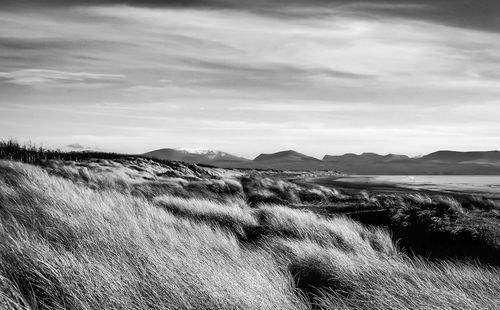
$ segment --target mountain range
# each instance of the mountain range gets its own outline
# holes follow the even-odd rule
[[[291,150],[282,151],[270,154],[261,154],[252,160],[219,151],[200,149],[178,149],[166,148],[149,152],[141,155],[154,158],[209,165],[225,168],[296,170],[334,170],[351,174],[465,174],[469,175],[474,174],[492,175],[500,174],[500,151],[485,151],[469,152],[447,151],[437,151],[421,157],[413,157],[395,154],[381,155],[374,153],[363,153],[359,155],[351,153],[340,155],[326,155],[321,159],[313,157]]]
[[[205,164],[222,167],[237,167],[241,163],[251,162],[251,160],[229,154],[225,152],[199,148],[193,149],[179,149],[166,148],[155,150],[141,155],[148,157],[164,160],[180,161],[185,162],[199,164]]]

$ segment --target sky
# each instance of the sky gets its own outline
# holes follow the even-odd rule
[[[463,151],[500,149],[500,2],[485,0],[378,0],[374,1],[322,0],[176,0],[42,1],[1,0],[0,8],[0,139],[14,138],[53,148],[65,148],[69,145],[90,147],[108,151],[141,153],[160,148],[209,148],[251,158],[259,154],[291,149],[321,158],[326,154],[374,152],[420,155],[443,149]]]

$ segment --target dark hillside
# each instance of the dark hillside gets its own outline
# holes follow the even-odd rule
[[[431,161],[451,163],[458,163],[471,162],[488,164],[489,163],[500,163],[500,151],[476,152],[467,152],[445,151],[438,151],[424,156],[419,159],[421,161]]]
[[[279,161],[320,161],[319,159],[309,156],[303,154],[292,150],[286,150],[288,151],[283,151],[270,154],[261,154],[254,159],[254,161],[270,161],[274,160]]]

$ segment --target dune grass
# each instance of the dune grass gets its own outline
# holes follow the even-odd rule
[[[322,203],[335,202],[346,197],[334,189],[324,187],[319,185],[298,184],[278,178],[274,178],[267,176],[251,175],[241,177],[240,180],[243,190],[247,197],[249,204],[254,205],[262,203],[289,204],[312,203]]]
[[[391,229],[397,237],[401,239],[400,245],[417,251],[423,255],[430,256],[437,258],[450,257],[481,261],[482,263],[500,266],[500,209],[497,202],[489,199],[481,199],[477,197],[455,197],[439,195],[432,196],[419,194],[408,194],[406,195],[379,195],[375,198],[379,207],[388,211],[388,222]]]
[[[69,178],[53,174],[40,167],[0,160],[0,308],[13,309],[355,309],[497,309],[500,298],[500,271],[494,268],[446,261],[437,264],[408,258],[401,254],[386,231],[365,226],[345,218],[325,218],[309,212],[290,209],[284,206],[268,204],[249,206],[239,194],[228,199],[190,198],[179,197],[165,190],[158,194],[136,195],[133,186],[153,181],[121,178],[123,184],[115,188],[111,181],[106,188],[89,186],[95,176],[90,168],[88,177]],[[215,195],[228,195],[226,191],[206,185],[203,190],[213,190]],[[193,178],[190,182],[204,181]]]
[[[300,309],[300,302],[294,293],[289,276],[281,271],[268,253],[261,251],[248,251],[240,247],[234,235],[214,226],[177,217],[143,199],[110,191],[96,191],[76,185],[67,180],[50,176],[42,170],[24,166],[8,164],[7,168],[15,171],[16,175],[1,173],[1,222],[0,273],[8,282],[7,287],[16,294],[4,290],[4,296],[14,304],[35,309],[197,309],[201,307],[205,309]]]

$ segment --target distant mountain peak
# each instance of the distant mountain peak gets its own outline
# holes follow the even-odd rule
[[[183,148],[177,149],[187,154],[204,156],[205,157],[212,160],[218,158],[223,158],[227,156],[232,156],[227,153],[222,151],[220,151],[201,147],[198,147],[194,148]]]
[[[145,156],[160,159],[196,163],[229,168],[297,170],[335,170],[355,174],[500,174],[500,151],[471,152],[439,151],[415,158],[411,158],[405,155],[393,154],[382,155],[371,152],[366,152],[359,154],[349,153],[342,155],[325,155],[322,160],[300,153],[294,150],[286,150],[268,154],[260,154],[253,161],[224,152],[200,147],[194,148],[182,148],[178,149],[166,148],[153,151],[143,154]]]
[[[303,154],[293,150],[287,150],[283,151],[280,151],[275,153],[267,154],[261,154],[254,159],[254,161],[261,161],[278,160],[299,161],[309,160],[316,161],[320,161],[319,159]]]
[[[358,155],[353,153],[349,153],[342,155],[326,155],[323,157],[323,161],[328,162],[335,162],[344,164],[349,165],[361,165],[381,163],[387,162],[407,160],[410,158],[405,155],[392,154],[382,155],[376,153],[370,152],[365,152]]]
[[[235,156],[225,152],[215,150],[198,147],[196,148],[181,148],[177,149],[167,148],[156,150],[143,154],[143,155],[154,158],[168,160],[181,161],[193,163],[212,164],[217,164],[224,165],[229,162],[235,163],[236,162],[245,162],[250,160],[241,157]]]
[[[496,163],[500,162],[500,151],[469,151],[465,152],[444,150],[440,150],[418,158],[422,161],[444,162],[463,163]]]
[[[218,153],[223,153],[225,152],[218,151],[211,149],[200,147],[197,147],[193,148],[178,148],[177,150],[192,154],[198,154],[200,155]]]

